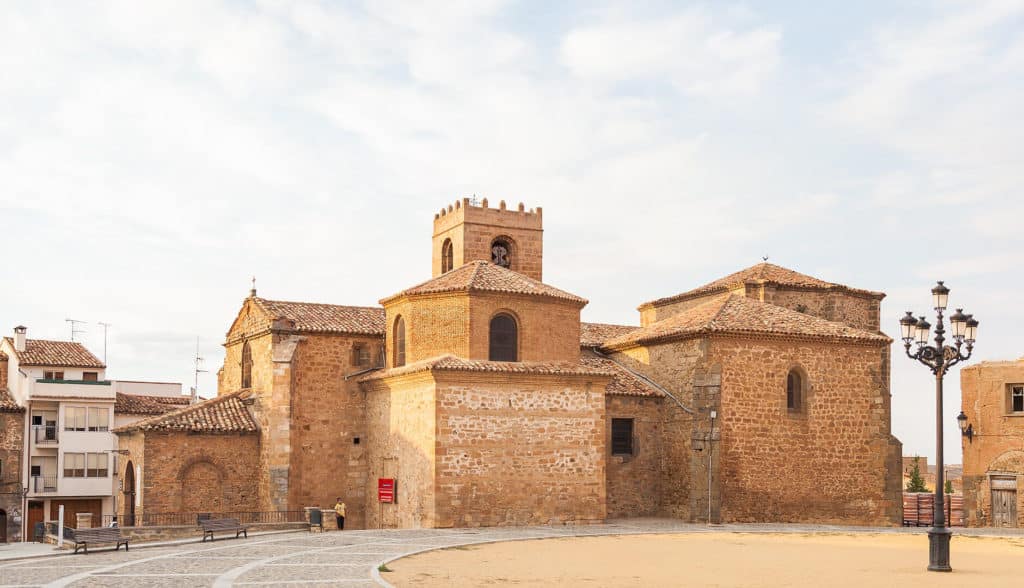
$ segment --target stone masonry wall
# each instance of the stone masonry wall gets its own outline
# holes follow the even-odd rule
[[[406,360],[408,364],[446,354],[451,354],[461,357],[470,357],[469,341],[470,325],[469,296],[463,292],[419,297],[412,299],[403,299],[390,303],[385,307],[387,331],[386,351],[388,367],[394,367],[395,353],[394,325],[400,315],[405,321]]]
[[[797,290],[778,287],[764,287],[762,301],[794,310],[871,332],[878,332],[880,327],[880,299],[834,291]]]
[[[665,433],[663,425],[665,406],[670,400],[659,397],[608,396],[606,398],[606,423],[605,428],[607,508],[607,518],[654,516],[661,514],[662,491],[663,486],[662,457],[663,438]],[[611,450],[611,421],[616,418],[629,418],[634,420],[633,455],[612,455]]]
[[[381,339],[377,337],[333,335],[309,335],[300,343],[293,362],[295,375],[291,419],[292,453],[290,462],[289,509],[311,506],[333,507],[336,497],[343,497],[347,506],[346,528],[355,529],[365,528],[365,506],[368,476],[367,448],[368,444],[364,395],[354,377],[346,381],[344,377],[371,367],[354,365],[354,347],[359,343],[371,351],[371,366]]]
[[[1013,384],[1024,385],[1024,357],[1020,360],[984,362],[966,367],[960,370],[961,382],[962,409],[973,427],[974,437],[970,442],[962,437],[963,457],[963,487],[966,524],[970,526],[993,526],[991,474],[1016,477],[1017,527],[1024,527],[1024,412],[1013,412],[1009,400],[1009,386]]]
[[[124,459],[143,464],[142,490],[144,511],[150,513],[259,511],[257,476],[258,477],[259,436],[255,434],[202,434],[147,432],[143,444],[128,443],[129,452],[139,451],[144,444],[145,458],[138,460],[131,454]]]
[[[23,509],[21,494],[22,455],[24,450],[24,438],[25,416],[24,412],[0,412],[0,468],[0,508],[6,513],[6,537],[8,542],[16,542],[21,540],[21,521],[15,521],[15,515]],[[6,384],[5,380],[0,380],[0,387]]]
[[[889,525],[901,523],[901,445],[890,434],[889,390],[879,347],[819,342],[751,340],[714,337],[708,352],[708,364],[721,366],[721,401],[720,420],[721,514],[723,522],[750,522],[759,521]],[[795,413],[786,410],[786,376],[793,366],[805,371],[808,386],[803,411]]]
[[[132,432],[130,433],[118,433],[118,448],[122,451],[127,451],[127,455],[119,455],[117,462],[119,480],[127,484],[127,473],[129,466],[140,473],[135,478],[137,487],[135,500],[136,504],[135,515],[142,515],[146,506],[146,494],[143,490],[145,482],[145,434],[141,432]],[[129,511],[128,497],[122,492],[131,489],[124,487],[118,497],[117,503],[119,520],[124,521],[124,517]]]
[[[436,400],[433,380],[427,372],[364,382],[362,386],[366,392],[367,435],[367,460],[369,471],[365,496],[365,528],[430,528],[435,526],[435,454],[437,446]],[[397,501],[392,504],[377,503],[377,482],[379,478],[392,478],[396,480]]]
[[[501,311],[510,314],[517,318],[520,361],[577,361],[579,357],[580,341],[580,309],[577,304],[562,302],[546,298],[500,294],[473,293],[470,299],[470,342],[468,359],[489,359],[489,329],[492,318]]]
[[[438,372],[437,377],[437,462],[436,527],[458,527],[602,522],[606,515],[606,461],[604,395],[606,376],[562,376],[531,374],[477,374],[462,372]]]

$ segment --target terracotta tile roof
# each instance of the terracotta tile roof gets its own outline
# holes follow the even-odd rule
[[[24,412],[24,408],[18,405],[10,394],[9,390],[3,387],[0,387],[0,412],[16,413],[20,412]]]
[[[256,304],[276,319],[283,319],[293,322],[295,331],[314,332],[383,335],[385,328],[385,316],[383,308],[348,306],[302,302],[279,301],[255,298]]]
[[[601,358],[585,352],[580,359],[581,365],[591,369],[598,369],[611,372],[615,375],[606,387],[606,395],[612,395],[648,397],[664,397],[663,393],[613,361],[609,359]]]
[[[612,338],[622,336],[636,330],[641,327],[635,326],[580,322],[581,329],[580,340],[581,347],[600,347],[606,341]]]
[[[8,359],[8,356],[2,351],[0,351],[0,361],[4,361]]]
[[[749,282],[762,282],[785,286],[821,290],[838,290],[880,298],[884,297],[884,293],[858,289],[835,283],[825,281],[776,265],[765,262],[749,267],[704,285],[698,288],[672,296],[643,303],[640,307],[658,306],[718,292],[725,292]]]
[[[24,351],[14,351],[20,365],[31,366],[74,367],[105,368],[104,363],[86,349],[81,343],[76,342],[27,339]],[[13,339],[7,336],[5,339],[13,350]]]
[[[738,295],[730,295],[711,300],[680,313],[605,342],[605,347],[612,349],[659,343],[714,333],[853,340],[883,343],[892,342],[887,336],[858,329]]]
[[[381,300],[382,305],[401,296],[466,291],[475,291],[520,294],[547,297],[571,301],[581,305],[587,304],[587,300],[510,270],[486,261],[473,261],[444,274]]]
[[[115,429],[114,432],[151,431],[167,431],[211,433],[230,433],[234,432],[253,433],[258,432],[258,424],[242,401],[248,391],[241,391],[219,396],[213,399],[175,410],[166,414],[146,418]]]
[[[443,355],[404,366],[372,372],[359,378],[360,382],[426,371],[453,371],[555,375],[574,375],[615,376],[611,370],[593,367],[573,362],[503,362],[465,359],[450,355]]]
[[[162,415],[187,406],[190,400],[188,397],[169,397],[116,393],[115,413],[120,414],[151,415]]]

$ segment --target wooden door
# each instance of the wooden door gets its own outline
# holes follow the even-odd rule
[[[28,505],[27,520],[27,530],[24,537],[24,541],[34,541],[35,525],[44,521],[45,515],[44,506],[43,502],[30,501]]]
[[[1017,527],[1017,514],[1016,510],[1017,496],[1016,490],[997,489],[993,489],[992,494],[992,504],[993,526],[998,527]]]
[[[7,543],[7,516],[6,511],[0,508],[0,543]]]

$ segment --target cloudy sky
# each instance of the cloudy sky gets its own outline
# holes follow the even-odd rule
[[[829,280],[884,292],[883,327],[893,336],[903,309],[925,311],[934,279],[946,279],[954,303],[980,318],[979,360],[1021,357],[1024,184],[1024,2],[823,2],[700,3],[502,2],[176,2],[0,2],[0,232],[8,265],[0,290],[0,330],[24,323],[34,338],[68,338],[67,317],[86,321],[81,339],[102,356],[102,322],[108,322],[110,377],[190,382],[196,338],[210,373],[200,375],[201,394],[213,395],[222,339],[255,274],[262,297],[366,305],[429,276],[431,217],[444,205],[471,194],[545,208],[545,281],[591,299],[584,320],[635,324],[638,303],[694,287],[770,256],[770,261]],[[908,454],[934,455],[934,407],[930,372],[893,351],[893,428]],[[959,462],[959,375],[952,373],[947,401],[947,462]]]

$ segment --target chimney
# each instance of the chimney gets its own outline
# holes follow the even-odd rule
[[[26,339],[27,327],[23,326],[18,326],[14,328],[15,337],[14,335],[14,349],[19,352],[24,352],[26,347]]]
[[[193,405],[198,403],[198,399],[197,388],[195,387],[190,387],[190,404]]]

